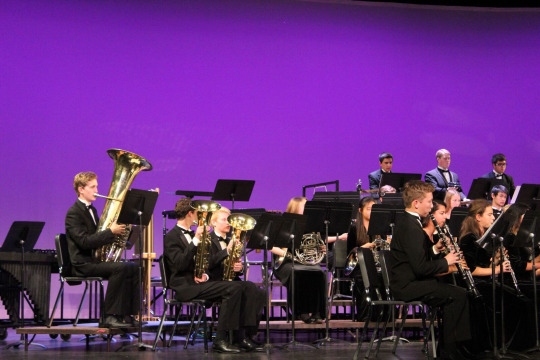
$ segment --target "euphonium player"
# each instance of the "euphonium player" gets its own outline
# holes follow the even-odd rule
[[[209,273],[203,273],[201,277],[195,277],[195,256],[204,230],[204,226],[198,226],[195,232],[190,229],[192,225],[196,224],[198,219],[197,210],[191,207],[191,199],[184,198],[177,201],[174,209],[178,224],[166,234],[164,241],[164,253],[165,265],[170,275],[170,284],[175,293],[176,299],[180,301],[189,301],[195,299],[201,299],[213,301],[217,300],[221,301],[216,337],[212,347],[214,351],[222,353],[239,353],[241,349],[228,343],[227,331],[239,331],[245,322],[242,307],[243,287],[240,282],[218,281],[210,281]],[[256,346],[247,336],[239,341],[245,348],[249,347],[255,350]]]
[[[254,343],[251,339],[252,336],[256,335],[266,297],[265,292],[250,281],[241,281],[239,275],[243,273],[244,266],[240,259],[234,264],[234,268],[236,275],[234,282],[240,284],[242,288],[242,297],[240,330],[233,335],[233,343],[240,348],[249,351],[263,351],[264,349]],[[233,246],[238,247],[242,246],[239,240],[227,239],[227,235],[230,231],[231,227],[227,219],[231,212],[226,208],[222,207],[213,213],[210,222],[212,227],[209,266],[208,271],[211,282],[216,281],[222,281],[224,273],[224,261],[228,258],[231,253]]]
[[[125,230],[125,225],[114,223],[106,230],[96,232],[99,221],[97,211],[92,204],[96,199],[98,188],[97,174],[91,172],[82,172],[75,175],[73,186],[78,198],[68,211],[65,220],[65,228],[73,275],[91,277],[96,276],[106,278],[108,282],[103,311],[105,322],[99,325],[105,327],[124,327],[137,325],[132,316],[139,312],[139,292],[138,269],[137,264],[129,262],[98,262],[92,255],[94,250],[115,241],[115,236],[122,234]]]

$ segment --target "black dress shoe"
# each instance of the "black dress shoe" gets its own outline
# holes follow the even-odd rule
[[[99,324],[99,327],[114,328],[125,328],[129,326],[129,325],[119,320],[116,316],[112,315],[110,315],[105,318],[104,322]]]
[[[140,325],[139,321],[134,318],[135,317],[127,315],[124,317],[124,321],[128,327],[129,326],[137,327]],[[147,324],[149,322],[145,321],[141,321],[143,326]]]
[[[299,317],[299,319],[303,321],[303,322],[307,324],[311,324],[312,322],[311,318],[309,314],[301,314]]]
[[[244,339],[237,343],[236,345],[241,349],[250,352],[250,351],[257,352],[263,352],[264,350],[265,349],[261,346],[256,344],[255,342],[248,338],[244,338]]]
[[[213,351],[215,351],[221,353],[240,353],[240,349],[234,346],[228,344],[226,340],[218,340],[214,342],[212,346]]]

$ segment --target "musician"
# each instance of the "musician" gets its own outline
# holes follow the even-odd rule
[[[461,205],[461,197],[458,191],[454,189],[448,189],[446,192],[444,199],[445,206],[446,212],[446,219],[450,219],[452,210],[456,207],[460,207]]]
[[[393,157],[389,152],[382,152],[379,156],[380,169],[379,169],[368,174],[369,186],[369,190],[376,190],[380,188],[381,177],[383,173],[391,173],[393,164]],[[377,199],[379,197],[378,192],[373,192],[372,196]]]
[[[326,281],[325,274],[319,265],[306,265],[295,263],[294,268],[295,272],[294,297],[295,308],[294,311],[296,315],[300,314],[299,319],[308,324],[317,323],[321,323],[326,314]],[[292,296],[292,284],[290,280],[292,272],[292,261],[284,260],[278,268],[274,270],[274,275],[281,283],[287,287],[287,301],[291,304]],[[305,197],[294,197],[289,202],[285,211],[290,213],[303,214],[305,204],[307,200]],[[275,257],[281,258],[291,253],[291,248],[285,249],[274,247],[270,250]]]
[[[518,280],[524,284],[528,284],[526,288],[522,286],[522,290],[526,289],[530,282],[533,265],[531,259],[531,245],[523,246],[516,246],[515,241],[525,213],[530,209],[526,204],[521,203],[517,203],[509,206],[508,208],[504,213],[502,221],[508,222],[508,232],[504,237],[504,245],[507,250],[509,259],[512,267]],[[540,255],[535,254],[535,270],[536,277],[540,277]],[[532,295],[531,293],[527,293],[528,297]]]
[[[245,342],[242,342],[243,339],[250,339],[257,333],[260,316],[265,305],[266,298],[265,291],[256,286],[252,281],[241,281],[240,275],[244,273],[244,266],[240,259],[234,264],[235,279],[242,287],[242,297],[241,318],[243,322],[239,331],[235,332],[233,342],[240,348],[250,351],[263,351],[264,349],[259,346],[246,346]],[[210,281],[219,281],[223,280],[224,272],[224,262],[229,256],[234,246],[239,248],[243,247],[238,238],[236,243],[231,239],[226,237],[231,227],[227,219],[231,213],[227,208],[221,207],[220,209],[212,213],[210,223],[213,229],[211,236],[211,245],[210,249],[208,273],[210,277]]]
[[[445,149],[441,149],[436,152],[437,167],[427,172],[424,176],[425,182],[432,184],[435,188],[433,196],[437,199],[445,201],[444,200],[447,189],[453,189],[459,192],[461,200],[465,200],[466,197],[462,190],[459,179],[458,174],[449,170],[451,159],[451,155],[449,151]]]
[[[242,302],[243,293],[241,283],[233,281],[210,281],[209,273],[203,273],[201,277],[195,277],[195,258],[204,230],[204,226],[198,226],[195,233],[189,228],[198,221],[198,210],[191,208],[191,198],[184,198],[177,201],[174,209],[178,223],[166,235],[164,239],[164,259],[170,275],[170,284],[175,293],[175,298],[180,301],[189,301],[195,299],[200,299],[212,301],[220,300],[221,302],[216,336],[212,348],[215,352],[224,353],[239,353],[240,349],[236,346],[229,344],[227,331],[238,331],[246,322],[242,315],[255,317],[259,314],[243,314],[242,307],[248,306]],[[247,336],[239,342],[244,349],[255,350],[258,346]],[[208,225],[206,231],[210,230]]]
[[[496,185],[492,187],[490,194],[492,201],[492,207],[494,218],[497,219],[502,213],[508,197],[508,189],[503,185]]]
[[[77,276],[94,277],[102,277],[108,280],[108,284],[104,304],[104,323],[100,323],[100,327],[125,327],[138,325],[132,316],[139,312],[139,289],[138,268],[136,264],[131,262],[101,262],[93,257],[93,252],[103,246],[113,243],[116,235],[122,235],[126,229],[125,225],[113,222],[108,229],[97,231],[97,226],[99,219],[97,211],[92,204],[96,199],[98,188],[97,175],[93,172],[82,172],[75,175],[73,186],[78,198],[76,202],[68,209],[65,221],[66,236],[73,274]]]
[[[500,264],[501,258],[499,252],[493,260],[492,253],[493,246],[491,237],[487,238],[488,243],[478,244],[477,240],[481,238],[494,221],[493,211],[490,203],[483,199],[476,199],[471,202],[467,216],[464,220],[461,227],[459,243],[468,266],[475,280],[476,287],[482,295],[486,309],[490,314],[493,310],[492,283],[492,263],[494,263],[495,275],[500,274]],[[502,287],[504,299],[505,339],[514,339],[508,347],[517,350],[534,345],[534,336],[530,337],[527,333],[534,333],[530,320],[534,318],[534,311],[532,302],[526,297],[521,295],[517,290],[516,284],[511,284],[509,279]],[[503,257],[503,272],[510,275],[513,271],[510,261]],[[496,292],[496,306],[500,308],[501,288],[497,283]],[[477,333],[482,332],[475,329]],[[487,347],[488,343],[483,345]]]
[[[513,177],[506,173],[507,160],[505,155],[501,153],[496,153],[498,154],[493,155],[491,160],[493,170],[483,175],[482,178],[486,178],[496,180],[506,187],[508,191],[508,195],[511,199],[515,191],[515,187]]]
[[[443,323],[442,350],[451,358],[461,359],[466,358],[459,352],[463,342],[470,339],[469,308],[467,294],[465,289],[440,281],[437,275],[448,273],[450,266],[456,264],[459,260],[459,255],[453,251],[441,258],[434,246],[426,249],[427,234],[422,229],[421,218],[428,216],[433,206],[433,195],[434,187],[430,184],[414,179],[406,184],[403,193],[405,208],[405,213],[397,219],[391,244],[391,253],[393,259],[391,273],[391,289],[396,299],[405,301],[422,300],[431,305],[443,305]],[[454,300],[448,302],[449,297]]]

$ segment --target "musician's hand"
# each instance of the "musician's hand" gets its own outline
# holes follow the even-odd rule
[[[451,251],[445,256],[446,262],[447,260],[448,265],[452,265],[458,263],[459,261],[459,253],[458,255],[455,251]]]
[[[461,265],[464,270],[470,270],[464,257],[463,256],[462,254]]]
[[[445,244],[442,238],[434,245],[436,250],[436,251],[440,252],[439,253],[445,250],[446,248]]]
[[[373,249],[378,245],[374,242],[367,242],[367,243],[361,246],[361,247],[371,249]]]
[[[233,267],[234,272],[243,272],[243,263],[240,261],[239,261],[234,264],[234,269]]]
[[[319,251],[323,252],[321,253],[326,253],[326,247],[325,245],[321,245],[319,248]]]
[[[121,235],[125,232],[126,228],[126,225],[122,224],[118,224],[115,220],[110,227],[111,232],[115,235]]]
[[[196,284],[207,282],[209,280],[209,276],[205,273],[204,272],[200,278],[194,276],[194,280]]]
[[[503,272],[508,273],[512,271],[511,264],[509,260],[507,260],[503,262]]]

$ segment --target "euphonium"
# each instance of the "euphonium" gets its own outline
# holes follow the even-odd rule
[[[102,231],[108,229],[118,218],[124,200],[128,190],[136,175],[141,171],[147,171],[152,170],[152,165],[144,158],[136,154],[124,150],[116,149],[110,149],[106,151],[115,163],[113,176],[107,199],[102,212],[99,223],[97,227],[97,231]],[[109,262],[114,262],[119,259],[124,249],[131,230],[131,226],[127,225],[124,234],[115,236],[114,242],[97,249],[94,253],[95,258],[100,261]]]
[[[197,247],[197,250],[195,258],[195,275],[197,278],[201,278],[208,268],[208,260],[211,243],[210,235],[207,230],[207,226],[209,222],[213,212],[219,210],[222,206],[216,202],[201,200],[196,200],[191,202],[191,207],[197,211],[198,221],[198,226],[203,226],[203,233],[201,237],[200,242]]]
[[[223,281],[232,281],[235,275],[234,266],[241,258],[245,245],[245,238],[248,231],[254,228],[256,222],[254,218],[248,215],[240,213],[236,213],[228,216],[227,221],[233,229],[233,234],[231,240],[233,243],[230,253],[224,261],[224,270]]]

